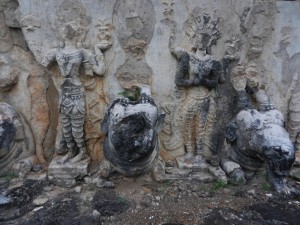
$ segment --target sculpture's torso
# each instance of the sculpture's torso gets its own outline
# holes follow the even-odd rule
[[[193,54],[190,54],[189,69],[189,78],[192,79],[198,78],[197,79],[201,80],[205,78],[209,78],[210,73],[212,70],[213,65],[213,61],[211,57],[208,56],[201,58]],[[203,86],[200,86],[196,87],[190,88],[189,92],[191,96],[195,99],[203,99],[208,97],[209,95],[209,91],[207,87]]]
[[[56,57],[60,70],[63,80],[61,84],[61,89],[60,112],[64,114],[72,115],[73,117],[79,114],[85,114],[84,97],[84,90],[81,82],[79,76],[79,72],[81,64],[83,60],[83,56],[81,51],[77,49],[73,50],[65,50],[63,49],[57,53]]]
[[[83,56],[81,51],[77,49],[73,50],[66,50],[62,49],[64,50],[59,51],[56,56],[56,59],[58,63],[62,77],[65,78],[62,84],[67,80],[75,85],[80,85],[81,83],[79,77],[79,72],[81,64],[83,60]]]

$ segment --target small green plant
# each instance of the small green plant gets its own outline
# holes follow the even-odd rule
[[[264,182],[262,185],[262,189],[267,192],[271,190],[271,187],[269,183],[268,182]]]
[[[215,191],[219,190],[226,187],[227,186],[227,182],[223,180],[217,180],[213,185],[212,189]]]
[[[130,89],[126,89],[123,91],[117,94],[120,95],[127,98],[132,101],[136,101],[138,100],[140,96],[140,92],[139,88],[136,88],[132,90]]]
[[[159,188],[156,189],[161,192],[165,192],[171,187],[172,183],[171,181],[167,180],[163,182]]]
[[[9,182],[13,179],[19,177],[13,172],[11,172],[1,177],[1,179],[5,179],[8,183]]]
[[[126,199],[120,196],[119,195],[116,201],[118,204],[125,204],[126,203]]]
[[[267,192],[271,190],[271,187],[268,181],[269,181],[269,179],[268,174],[265,174],[264,177],[265,180],[262,185],[262,189]]]

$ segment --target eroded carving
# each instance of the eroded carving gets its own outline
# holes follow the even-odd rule
[[[221,31],[220,27],[221,19],[216,10],[207,10],[205,5],[204,8],[196,7],[189,16],[184,25],[185,32],[188,38],[191,49],[190,51],[174,45],[176,38],[171,31],[177,26],[172,19],[166,19],[172,23],[167,23],[171,29],[169,41],[170,50],[172,54],[178,62],[175,78],[176,89],[174,102],[168,102],[163,104],[163,108],[166,113],[166,123],[164,127],[164,132],[163,143],[166,150],[171,151],[168,153],[162,153],[162,157],[168,162],[162,164],[158,163],[156,169],[157,171],[164,170],[165,176],[160,172],[155,172],[155,177],[160,173],[161,179],[190,176],[193,179],[204,181],[218,179],[226,180],[225,173],[218,167],[218,142],[216,130],[217,118],[217,107],[212,93],[217,87],[219,83],[224,83],[223,69],[220,61],[214,58],[211,54],[211,48],[220,37]],[[198,174],[193,173],[193,170],[197,170]]]
[[[223,83],[224,80],[221,63],[209,54],[211,46],[216,43],[216,41],[220,36],[220,31],[219,24],[220,18],[214,16],[217,14],[208,15],[205,8],[196,7],[185,23],[185,29],[193,49],[190,51],[177,47],[172,46],[171,51],[173,55],[178,61],[178,65],[175,80],[175,85],[187,93],[176,110],[172,118],[172,134],[170,140],[164,143],[168,149],[173,149],[180,146],[179,142],[181,139],[187,153],[183,160],[190,159],[195,154],[199,157],[204,157],[213,164],[217,164],[217,149],[215,143],[212,141],[213,137],[214,124],[216,123],[216,108],[214,100],[210,94],[211,90],[216,88],[219,83]]]
[[[215,9],[213,9],[209,4],[202,7],[196,7],[192,12],[185,23],[185,30],[186,34],[189,38],[190,41],[194,47],[199,48],[201,46],[205,46],[208,53],[210,53],[212,45],[216,44],[217,40],[221,37],[221,18],[219,15],[220,13]]]
[[[147,0],[137,1],[137,0],[126,2],[119,0],[114,4],[114,26],[116,30],[119,42],[125,51],[126,55],[126,60],[124,64],[119,67],[115,75],[123,88],[128,89],[133,89],[142,85],[151,85],[153,72],[146,62],[145,57],[146,52],[154,31],[155,21],[155,13],[151,1]]]
[[[112,164],[116,170],[125,175],[129,176],[138,175],[147,172],[152,167],[154,159],[157,157],[158,151],[158,139],[157,135],[161,128],[164,120],[164,115],[159,113],[157,107],[152,99],[149,87],[141,87],[140,93],[140,97],[138,101],[131,101],[127,98],[120,98],[114,101],[109,108],[104,120],[101,125],[102,130],[105,132],[106,136],[104,148],[105,156]]]
[[[289,103],[288,110],[288,118],[287,129],[290,135],[290,137],[291,141],[295,144],[296,150],[299,151],[300,149],[300,98],[300,92],[294,91],[298,83],[298,73],[295,73],[292,79],[292,81],[288,90],[286,94],[286,99]]]
[[[173,6],[175,3],[175,1],[173,0],[161,0],[162,4],[164,5],[164,9],[163,13],[166,18],[171,18],[173,16],[173,12],[174,12]]]
[[[216,122],[216,109],[214,101],[210,96],[209,91],[212,89],[217,87],[218,83],[223,82],[222,77],[222,70],[220,62],[213,59],[211,55],[206,54],[206,49],[197,48],[197,50],[190,52],[188,52],[180,48],[173,48],[172,52],[179,62],[179,64],[175,80],[175,85],[188,88],[187,100],[181,105],[182,126],[181,130],[186,151],[190,155],[195,153],[200,156],[201,155],[205,156],[208,160],[212,160],[213,155],[210,150],[215,151],[212,141],[213,124]]]
[[[13,46],[13,40],[11,34],[11,33],[5,22],[4,12],[0,11],[0,53],[8,52]]]
[[[52,51],[52,60],[56,60],[58,64],[62,78],[60,88],[61,86],[59,109],[63,136],[68,152],[63,161],[71,160],[71,162],[77,162],[84,158],[86,150],[86,143],[84,135],[84,126],[86,111],[84,89],[84,87],[80,79],[80,69],[82,65],[86,75],[93,76],[94,72],[100,76],[104,75],[105,69],[103,51],[107,49],[111,46],[110,42],[101,42],[95,46],[95,55],[85,49],[77,47],[78,39],[80,36],[79,32],[83,29],[75,23],[69,23],[64,26],[62,33],[64,42],[64,47]],[[88,88],[92,85],[85,83]],[[48,55],[47,61],[50,60]]]
[[[29,126],[22,115],[14,110],[11,106],[5,103],[0,102],[0,175],[2,176],[11,173],[13,166],[21,160],[35,155],[35,148],[34,139],[31,130]],[[24,167],[20,168],[20,164],[16,173],[21,172],[23,175],[30,170],[33,161],[30,159],[28,163],[23,163]],[[26,169],[26,171],[23,170]]]
[[[290,140],[287,132],[284,128],[284,117],[270,102],[269,98],[266,94],[265,90],[259,89],[253,93],[253,97],[257,100],[259,110],[253,108],[247,96],[241,99],[244,102],[249,102],[245,106],[228,125],[226,131],[225,155],[222,160],[222,167],[226,173],[231,178],[234,183],[243,183],[262,167],[266,163],[266,169],[269,181],[277,192],[287,194],[299,194],[299,192],[287,184],[285,179],[288,175],[295,158],[294,146]]]
[[[36,17],[33,15],[28,15],[24,17],[20,20],[20,25],[21,27],[25,27],[25,29],[27,32],[34,31],[36,28],[40,28],[41,26],[41,24],[37,17]]]
[[[9,66],[7,61],[6,58],[2,57],[0,57],[0,92],[5,92],[9,91],[14,88],[17,83],[18,80],[17,71],[13,69]]]

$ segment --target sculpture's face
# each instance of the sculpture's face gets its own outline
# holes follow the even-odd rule
[[[201,50],[201,51],[205,50],[209,47],[209,43],[211,38],[210,35],[209,35],[205,33],[196,33],[195,36],[194,41],[195,39],[194,43],[194,47],[197,49]]]
[[[104,27],[99,27],[99,33],[98,37],[102,42],[102,40],[109,41],[111,37],[111,35],[109,31],[109,27],[107,26],[102,26]]]
[[[66,40],[74,40],[77,35],[76,29],[72,26],[73,25],[68,24],[63,28],[62,35],[63,39]]]

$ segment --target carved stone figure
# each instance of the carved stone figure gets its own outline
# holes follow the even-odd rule
[[[180,47],[174,47],[175,37],[170,37],[169,42],[171,52],[178,62],[177,70],[175,79],[175,83],[179,92],[185,93],[184,97],[181,97],[180,102],[175,111],[170,113],[171,119],[170,123],[171,132],[170,139],[164,142],[166,149],[171,150],[179,149],[183,144],[187,154],[184,157],[184,161],[188,160],[194,157],[195,153],[199,158],[204,158],[214,165],[218,165],[217,155],[218,141],[213,141],[215,133],[214,131],[216,120],[217,109],[211,91],[217,87],[218,83],[224,83],[224,77],[221,63],[211,55],[211,48],[220,37],[220,22],[221,18],[217,15],[217,10],[206,10],[210,5],[200,7],[195,7],[184,24],[186,34],[192,47],[190,52]]]
[[[116,35],[122,48],[124,49],[126,56],[126,60],[117,70],[115,75],[123,89],[133,89],[142,85],[151,85],[152,81],[153,72],[147,63],[145,57],[149,44],[153,36],[155,24],[155,13],[153,5],[150,0],[137,0],[127,1],[117,0],[114,5],[113,16],[114,27],[116,28]]]
[[[253,94],[258,104],[258,110],[252,108],[252,106],[246,95],[239,99],[243,102],[244,107],[228,125],[226,131],[226,140],[224,154],[221,161],[222,167],[228,176],[236,183],[243,183],[246,179],[251,177],[253,173],[259,171],[266,163],[266,169],[269,181],[276,191],[287,194],[294,194],[298,192],[292,188],[287,184],[285,179],[288,175],[295,158],[295,150],[287,132],[284,128],[284,118],[281,112],[276,109],[270,102],[269,98],[266,94],[264,90],[260,89]]]
[[[159,144],[157,135],[161,128],[164,118],[164,114],[158,113],[157,107],[151,98],[150,89],[147,87],[141,87],[140,93],[140,97],[138,101],[131,101],[127,98],[120,98],[114,101],[109,108],[104,120],[101,125],[102,130],[105,132],[106,136],[104,147],[105,156],[112,164],[117,171],[127,176],[139,175],[139,174],[147,172],[152,166],[154,159],[157,157]]]
[[[297,152],[299,152],[300,148],[300,99],[300,95],[298,84],[298,73],[296,72],[293,77],[289,88],[286,94],[285,99],[288,103],[288,118],[287,129],[290,135],[291,140],[295,145]]]
[[[105,66],[103,60],[103,54],[101,50],[106,49],[111,45],[108,43],[101,43],[95,46],[95,55],[82,48],[77,48],[77,38],[79,37],[78,28],[75,24],[70,23],[65,25],[63,33],[64,46],[52,52],[52,60],[56,60],[58,64],[62,78],[59,108],[61,122],[63,137],[66,142],[68,152],[63,161],[71,160],[71,162],[75,162],[80,161],[84,157],[86,150],[86,146],[84,134],[84,126],[86,110],[85,107],[84,88],[80,79],[80,69],[83,64],[86,76],[87,75],[93,76],[93,72],[99,75],[103,75],[105,71]]]
[[[194,154],[201,155],[207,158],[207,160],[214,160],[213,158],[216,154],[214,153],[215,147],[213,147],[212,138],[213,126],[215,122],[216,112],[215,104],[213,98],[210,97],[210,90],[217,87],[218,83],[224,82],[222,74],[222,68],[220,62],[213,59],[211,55],[205,53],[207,48],[198,46],[198,48],[194,48],[190,53],[180,48],[173,48],[172,52],[179,62],[175,80],[175,85],[188,88],[187,99],[181,106],[181,113],[183,121],[182,126],[183,139],[186,151],[190,155]]]
[[[16,85],[18,80],[17,71],[13,69],[9,66],[8,65],[7,59],[4,57],[0,57],[0,70],[1,68],[0,77],[0,93],[3,92],[7,92],[13,89]]]
[[[0,102],[0,176],[6,175],[12,172],[12,168],[14,164],[21,160],[25,158],[30,157],[35,155],[35,145],[34,140],[31,129],[24,118],[21,114],[16,112],[11,106],[5,103]],[[30,170],[32,165],[28,165]]]

